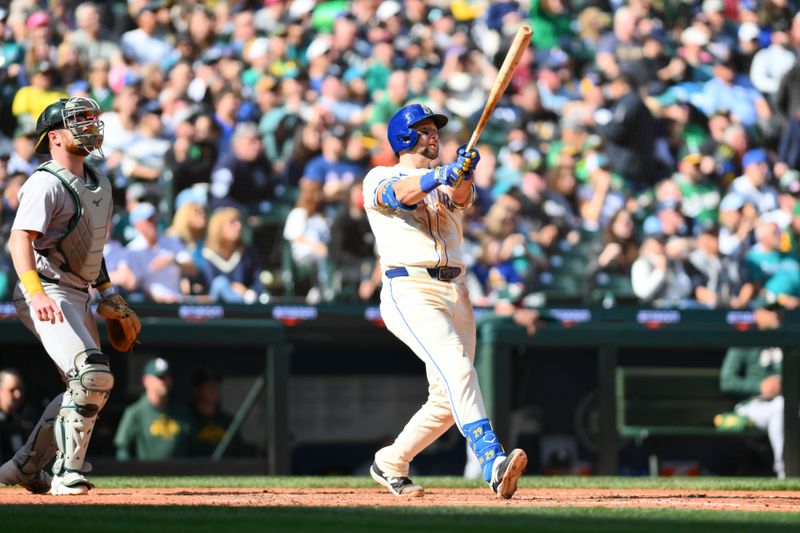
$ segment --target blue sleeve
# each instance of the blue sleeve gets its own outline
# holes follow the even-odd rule
[[[308,162],[304,169],[304,177],[321,184],[324,183],[325,173],[325,161],[321,156],[317,156]]]

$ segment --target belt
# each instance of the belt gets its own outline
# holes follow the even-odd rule
[[[56,279],[50,278],[40,273],[38,273],[39,278],[43,281],[61,286],[63,287],[72,289],[88,294],[89,292],[88,288],[74,287],[62,284],[60,280]]]
[[[385,272],[387,278],[414,276],[418,276],[427,274],[428,277],[442,281],[452,281],[460,275],[461,271],[461,267],[449,266],[442,267],[430,267],[426,268],[420,267],[400,267],[389,269]]]

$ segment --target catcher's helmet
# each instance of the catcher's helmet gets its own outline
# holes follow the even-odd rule
[[[390,120],[388,126],[388,139],[391,147],[397,156],[400,151],[409,149],[413,147],[419,139],[419,135],[413,128],[414,125],[428,118],[432,119],[438,129],[442,128],[447,124],[448,119],[445,115],[434,113],[427,106],[420,104],[411,104],[399,110]]]
[[[70,98],[63,98],[49,105],[38,117],[36,127],[37,134],[36,153],[43,154],[49,153],[48,131],[62,129],[68,129],[72,132],[75,144],[85,150],[87,154],[96,149],[100,149],[104,136],[104,123],[99,120],[100,108],[94,99],[81,97],[74,97]]]

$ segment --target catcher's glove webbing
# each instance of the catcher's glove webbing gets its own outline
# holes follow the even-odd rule
[[[113,294],[101,299],[97,308],[97,313],[106,319],[106,326],[108,337],[113,347],[120,352],[127,352],[131,350],[134,344],[138,342],[136,339],[141,329],[141,324],[139,319],[135,312],[129,308],[125,299],[120,294]]]

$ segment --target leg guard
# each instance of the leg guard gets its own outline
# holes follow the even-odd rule
[[[86,453],[98,412],[104,407],[115,380],[110,372],[108,356],[97,350],[88,350],[75,357],[75,367],[68,376],[68,387],[54,429],[58,453],[53,469],[54,475],[62,475],[66,472],[83,472]]]
[[[475,455],[481,467],[484,478],[489,483],[492,478],[493,466],[496,459],[505,457],[505,453],[494,432],[488,419],[485,418],[480,420],[467,424],[462,428],[467,440],[467,442]]]
[[[14,460],[22,473],[31,475],[40,472],[54,457],[57,449],[54,437],[54,422],[62,405],[63,393],[55,397],[46,407],[37,424],[24,445],[15,453]]]

